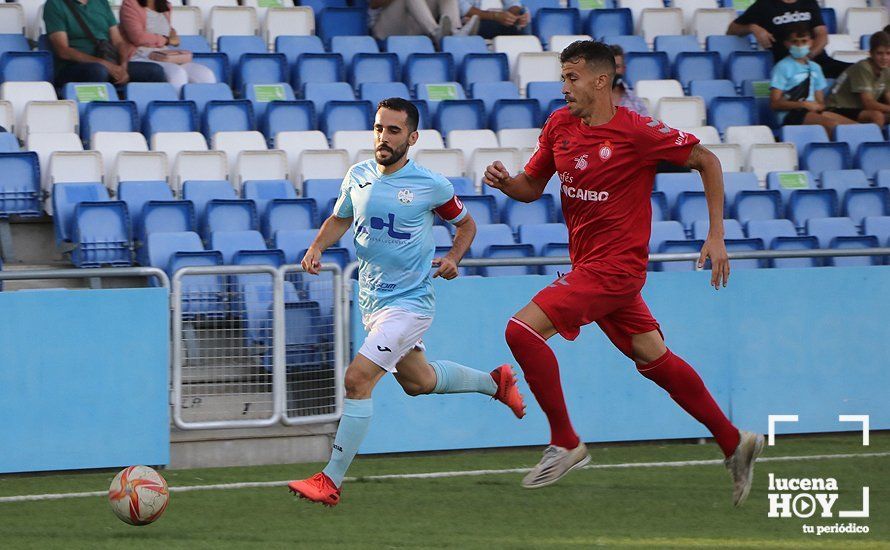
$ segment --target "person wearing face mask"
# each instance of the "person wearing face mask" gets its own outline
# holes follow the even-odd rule
[[[830,133],[840,124],[854,124],[854,121],[839,114],[826,111],[823,90],[828,86],[821,67],[808,57],[813,43],[812,31],[807,24],[798,24],[788,28],[788,38],[784,43],[790,54],[775,65],[771,75],[770,105],[776,116],[778,123],[784,125],[800,125],[804,124],[821,125]]]
[[[644,116],[648,116],[649,114],[645,103],[630,90],[623,79],[625,73],[624,54],[623,49],[617,45],[612,45],[611,48],[615,61],[616,70],[615,77],[612,83],[612,100],[615,105],[625,107]]]

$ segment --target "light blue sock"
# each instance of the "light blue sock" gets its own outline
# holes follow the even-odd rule
[[[432,393],[440,394],[457,393],[469,393],[474,392],[494,396],[497,390],[497,385],[489,373],[476,370],[454,362],[445,360],[439,360],[430,363],[436,373],[437,381]]]
[[[347,399],[344,402],[343,414],[334,441],[331,458],[329,462],[323,471],[338,487],[342,484],[345,474],[355,457],[360,445],[367,433],[373,413],[372,399]]]

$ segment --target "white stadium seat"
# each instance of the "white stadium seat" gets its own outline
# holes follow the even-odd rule
[[[298,184],[302,181],[300,165],[303,153],[310,150],[315,151],[329,149],[328,141],[324,133],[317,131],[289,131],[285,132],[279,132],[276,136],[274,141],[276,149],[284,150],[286,152],[293,181]],[[344,173],[336,177],[342,177],[346,174]],[[348,157],[350,155],[344,152]]]
[[[328,150],[309,150],[303,151],[300,160],[300,165],[301,182],[307,179],[324,178],[330,178],[342,179],[350,167],[349,156],[345,150],[330,149]]]
[[[628,8],[631,10],[634,24],[634,34],[641,35],[641,29],[642,13],[644,9],[659,9],[664,8],[664,3],[660,0],[618,0],[617,7],[624,8]]]
[[[135,132],[97,132],[93,134],[91,142],[92,148],[99,151],[102,155],[104,160],[104,173],[110,173],[117,160],[118,154],[123,151],[148,151],[148,147],[145,139],[141,133]]]
[[[16,4],[22,7],[24,15],[26,29],[25,34],[30,40],[37,41],[40,35],[40,28],[42,24],[42,9],[45,0],[17,0]],[[4,17],[0,15],[0,20]]]
[[[216,50],[218,36],[252,36],[258,34],[258,26],[256,13],[253,8],[239,7],[224,7],[218,6],[211,9],[211,13],[205,29],[205,34],[214,50]]]
[[[26,24],[25,11],[22,6],[15,3],[0,3],[0,34],[26,34]]]
[[[49,164],[51,155],[56,152],[73,151],[83,151],[83,145],[78,135],[71,133],[55,133],[47,134],[33,133],[28,135],[25,143],[26,149],[37,153],[41,172],[41,188],[47,193],[51,182],[49,175]],[[51,215],[51,199],[48,196],[43,208]]]
[[[538,38],[533,35],[520,35],[518,36],[496,36],[493,41],[493,51],[497,53],[505,53],[508,59],[511,75],[515,72],[515,66],[518,58],[521,53],[528,53],[543,52],[543,48]]]
[[[0,99],[11,102],[15,123],[15,127],[18,128],[22,125],[25,107],[29,101],[53,101],[58,99],[56,93],[55,89],[51,83],[47,82],[20,82],[10,81],[0,84]]]
[[[118,154],[111,172],[107,174],[106,181],[107,187],[115,192],[120,182],[133,181],[168,181],[169,168],[167,155],[163,152],[157,151],[140,152],[132,151],[123,151]]]
[[[15,124],[15,116],[11,102],[7,100],[0,100],[0,125],[9,132],[14,132]]]
[[[17,127],[17,134],[20,139],[24,139],[27,134],[32,133],[78,133],[78,109],[76,103],[71,100],[57,100],[55,101],[29,101],[26,105],[22,120],[22,124]]]
[[[458,177],[463,176],[464,157],[462,151],[455,149],[420,149],[415,154],[414,159],[416,163],[433,171],[441,174],[447,177]]]
[[[228,161],[225,153],[221,151],[181,151],[177,156],[173,164],[171,179],[175,193],[180,194],[184,182],[192,180],[228,180]]]
[[[831,8],[835,10],[837,21],[837,25],[839,29],[846,29],[846,15],[849,9],[854,8],[868,8],[868,0],[825,0],[819,3],[825,8]]]
[[[837,50],[832,53],[832,56],[835,60],[850,63],[855,63],[869,57],[869,52],[864,50],[855,49],[853,50]]]
[[[460,149],[464,152],[465,165],[468,164],[472,156],[473,151],[478,148],[498,148],[499,144],[496,134],[491,130],[485,129],[483,130],[453,130],[448,133],[447,140],[448,147],[452,149]]]
[[[768,126],[760,125],[753,126],[731,126],[726,128],[725,133],[725,142],[737,144],[741,147],[743,161],[747,167],[750,149],[753,144],[770,144],[775,143],[775,138],[773,132]]]
[[[222,7],[238,7],[238,0],[189,0],[187,5],[197,7],[201,10],[203,17],[203,25],[206,26],[209,21],[211,11],[213,7],[221,6]]]
[[[648,8],[643,10],[641,24],[641,33],[649,46],[653,44],[656,36],[667,35],[679,35],[683,34],[683,12],[678,8]]]
[[[555,52],[540,52],[536,53],[523,53],[519,54],[516,63],[515,71],[511,78],[520,90],[526,90],[528,82],[541,81],[559,81],[561,78],[561,67],[559,59],[560,54]]]
[[[694,96],[692,97],[667,97],[661,99],[656,110],[656,117],[672,128],[694,126],[701,126],[705,124],[706,112],[704,101],[701,97]]]
[[[825,50],[830,56],[836,51],[850,51],[859,49],[858,41],[853,39],[854,38],[846,34],[829,34]]]
[[[717,0],[673,0],[672,7],[681,9],[683,13],[683,17],[684,27],[686,31],[685,34],[692,34],[693,30],[693,22],[695,13],[699,10],[711,9],[715,9],[719,8]],[[725,27],[719,34],[724,34],[726,29]]]
[[[274,47],[276,37],[284,35],[315,35],[315,22],[312,8],[308,6],[290,8],[270,8],[267,13],[265,21],[262,27],[262,33],[271,51]]]
[[[855,40],[859,40],[862,35],[871,35],[883,29],[888,23],[888,12],[887,8],[850,8],[846,14],[846,23],[843,30]]]
[[[484,174],[486,167],[495,161],[501,161],[509,172],[515,175],[521,168],[521,156],[519,150],[515,148],[479,148],[474,151],[469,163],[466,168],[466,175],[473,183],[478,191],[482,188],[481,180]]]
[[[709,150],[717,156],[721,163],[723,172],[734,172],[741,171],[743,163],[741,152],[741,148],[735,144],[715,144],[706,146]]]
[[[768,173],[776,171],[794,171],[798,169],[798,155],[795,147],[793,143],[780,142],[771,144],[753,144],[749,150],[747,166],[748,170],[754,172],[757,176],[759,181],[765,181]]]
[[[675,98],[685,96],[681,83],[676,80],[640,80],[635,83],[634,91],[638,97],[648,100],[648,104],[650,111],[657,111],[659,102],[663,98],[668,97]]]
[[[373,146],[374,138],[374,132],[370,130],[358,130],[354,131],[338,131],[334,133],[332,145],[334,149],[343,149],[348,152],[350,159],[354,160],[357,154],[360,150],[367,149]]]
[[[152,135],[151,142],[151,150],[165,153],[168,160],[168,166],[172,170],[178,154],[183,151],[208,151],[208,146],[203,134],[196,132],[158,132]]]
[[[497,132],[498,141],[500,147],[509,148],[534,148],[537,144],[541,130],[537,128],[525,128],[521,129],[502,129]]]
[[[736,10],[729,8],[716,8],[714,9],[699,9],[694,13],[692,25],[691,34],[695,34],[700,44],[704,45],[708,36],[715,35],[724,35],[729,25],[737,16]]]
[[[171,11],[171,24],[180,36],[195,35],[204,35],[204,19],[200,8],[193,5],[191,6],[183,6],[173,7]]]
[[[355,159],[355,163],[362,162],[366,160],[370,160],[375,158],[375,151],[372,149],[360,149],[356,154]]]
[[[234,168],[238,153],[245,150],[266,150],[267,146],[265,138],[260,132],[254,131],[232,131],[230,132],[218,132],[212,137],[211,149],[225,152],[227,156],[229,164],[229,173],[234,173]]]
[[[413,158],[416,151],[423,149],[431,150],[432,149],[442,149],[445,147],[443,139],[438,130],[432,129],[422,129],[418,131],[418,139],[414,146],[410,148],[408,154],[409,158]]]
[[[591,36],[587,35],[551,35],[548,46],[548,51],[560,53],[569,45],[576,41],[583,40],[592,40]]]
[[[252,180],[284,180],[289,179],[289,167],[286,153],[281,150],[265,150],[263,151],[243,151],[238,154],[232,179],[235,188],[240,192],[244,182]]]
[[[58,151],[51,153],[49,161],[49,182],[51,186],[57,183],[78,183],[103,182],[103,163],[101,154],[93,149],[88,151]]]
[[[688,127],[678,128],[678,129],[691,134],[697,137],[703,145],[717,145],[722,144],[718,130],[712,126],[696,126],[694,127]]]
[[[278,8],[283,8],[285,9],[294,7],[294,0],[274,0],[274,2],[270,2],[269,0],[243,0],[240,4],[246,7],[250,7],[255,10],[259,24],[262,26],[265,22],[268,10],[277,5]]]

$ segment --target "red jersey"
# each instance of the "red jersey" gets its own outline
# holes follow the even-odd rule
[[[564,107],[552,113],[542,129],[536,150],[524,169],[533,178],[547,180],[557,171],[561,184],[560,193],[563,213],[569,233],[569,250],[573,266],[585,265],[644,278],[648,259],[648,243],[651,231],[651,197],[657,162],[664,161],[681,165],[686,163],[693,147],[700,142],[695,136],[671,128],[659,121],[619,106],[609,123],[593,127],[587,126]]]

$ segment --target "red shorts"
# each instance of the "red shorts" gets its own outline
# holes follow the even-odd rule
[[[569,340],[576,339],[582,326],[596,322],[618,349],[628,357],[632,356],[631,336],[660,329],[640,293],[645,279],[625,275],[607,274],[579,266],[541,290],[532,301],[542,309],[560,335]]]

